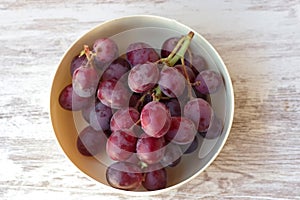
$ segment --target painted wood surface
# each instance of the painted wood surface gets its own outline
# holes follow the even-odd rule
[[[137,14],[154,14],[175,19],[191,27],[200,33],[217,49],[227,66],[232,79],[235,95],[235,116],[231,133],[224,148],[211,166],[195,179],[181,187],[168,193],[150,197],[130,197],[130,199],[246,199],[300,199],[300,0],[245,0],[241,1],[227,0],[198,1],[168,0],[139,1],[135,0],[95,0],[91,1],[75,0],[1,0],[0,5],[0,175],[0,199],[128,199],[129,197],[113,193],[88,179],[67,160],[56,141],[49,117],[49,97],[52,79],[59,61],[65,50],[80,36],[91,28],[104,21],[123,16]]]

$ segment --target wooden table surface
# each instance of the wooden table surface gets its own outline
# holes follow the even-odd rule
[[[230,199],[300,199],[300,0],[245,0],[241,1],[225,0],[198,1],[170,0],[125,0],[121,1],[109,0],[94,0],[90,1],[76,0],[1,0],[0,5],[0,175],[0,199],[108,199]],[[76,39],[91,28],[104,21],[132,14],[154,14],[175,19],[191,27],[201,34],[217,49],[227,66],[233,82],[235,97],[235,116],[230,136],[218,157],[205,171],[192,181],[177,189],[157,196],[147,197],[128,197],[123,195],[112,193],[89,179],[69,162],[56,142],[49,116],[49,98],[52,79],[60,59],[64,52]]]

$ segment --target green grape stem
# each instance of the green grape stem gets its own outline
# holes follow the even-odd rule
[[[194,35],[194,34],[192,31],[187,34],[189,35],[184,36],[178,43],[172,52],[168,57],[166,60],[167,64],[172,67],[173,66],[176,64],[179,59],[184,58],[184,55],[185,53],[188,49],[191,41]],[[177,53],[176,54],[177,49],[178,51]],[[180,47],[179,51],[178,49]],[[183,43],[182,41],[183,39]]]
[[[159,85],[153,89],[152,98],[153,96],[153,101],[159,101],[162,97],[162,92]]]
[[[148,164],[142,161],[140,161],[139,164],[141,169],[144,169],[148,167]]]

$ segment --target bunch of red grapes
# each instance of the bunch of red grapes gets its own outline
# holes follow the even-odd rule
[[[89,124],[78,134],[77,149],[83,156],[94,156],[100,153],[101,149],[105,145],[107,155],[113,162],[107,169],[106,174],[107,182],[113,187],[125,190],[135,190],[141,186],[148,190],[164,189],[167,185],[167,167],[174,167],[179,164],[182,156],[196,150],[198,146],[197,137],[201,136],[209,139],[218,137],[221,132],[223,125],[216,115],[209,101],[210,94],[217,92],[223,82],[220,74],[207,68],[204,58],[200,55],[195,55],[189,47],[194,34],[191,32],[184,36],[170,38],[163,42],[160,52],[147,43],[137,42],[129,45],[125,54],[120,56],[118,46],[111,38],[102,38],[95,41],[92,48],[85,45],[83,51],[72,60],[70,70],[73,82],[62,90],[59,98],[59,102],[62,108],[72,111],[81,111],[83,119]]]

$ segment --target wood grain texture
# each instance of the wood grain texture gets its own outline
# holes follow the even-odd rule
[[[202,1],[164,0],[147,1],[127,0],[122,1],[108,0],[95,0],[91,1],[67,0],[62,1],[54,0],[1,0],[0,5],[0,61],[1,65],[0,84],[0,199],[37,199],[42,195],[44,199],[128,199],[128,197],[113,193],[109,190],[92,182],[79,172],[65,157],[56,142],[49,117],[49,97],[52,79],[61,56],[74,40],[91,28],[103,21],[131,14],[153,14],[175,19],[191,27],[200,33],[217,49],[224,61],[232,78],[235,94],[235,116],[231,133],[225,146],[217,158],[207,170],[189,183],[173,191],[146,199],[265,199],[271,200],[284,199],[300,199],[300,40],[300,0],[247,0],[243,1],[223,0]],[[145,199],[144,197],[129,197],[132,199]]]

